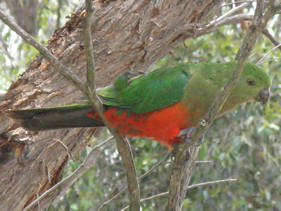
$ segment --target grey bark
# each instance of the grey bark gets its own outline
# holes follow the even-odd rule
[[[96,69],[97,87],[108,85],[120,74],[129,71],[143,71],[166,54],[184,40],[194,35],[192,31],[197,24],[201,25],[221,2],[208,0],[204,1],[192,0],[188,1],[176,0],[160,0],[156,1],[140,0],[128,0],[126,1],[96,1],[93,22],[93,32],[96,63]],[[80,151],[86,146],[90,129],[79,129],[47,131],[36,133],[27,132],[9,119],[2,113],[0,117],[1,121],[0,134],[0,202],[0,210],[21,210],[37,197],[60,180],[62,172],[68,160],[68,154],[64,147],[56,140],[58,139],[64,143],[72,154]],[[0,105],[0,110],[54,106],[73,103],[81,101],[81,92],[57,73],[43,57],[39,56],[32,61],[27,70],[12,84]],[[48,42],[48,49],[65,64],[73,69],[85,81],[86,65],[81,31],[84,12],[81,8],[71,18],[64,27],[58,30]],[[60,189],[40,202],[40,208],[47,208],[60,193]],[[38,210],[35,206],[32,210]]]

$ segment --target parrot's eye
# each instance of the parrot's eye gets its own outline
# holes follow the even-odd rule
[[[248,78],[247,81],[247,83],[251,86],[255,85],[255,81],[252,79]]]

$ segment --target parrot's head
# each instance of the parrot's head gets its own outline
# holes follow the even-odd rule
[[[233,90],[230,96],[237,98],[241,98],[241,100],[249,101],[254,100],[261,102],[265,104],[268,100],[270,95],[269,87],[270,89],[271,82],[270,78],[267,72],[263,69],[252,63],[246,63],[243,71],[237,85]]]
[[[196,122],[202,118],[204,114],[208,111],[218,93],[221,89],[229,80],[237,63],[235,60],[230,62],[213,64],[207,63],[202,63],[198,65],[199,68],[195,72],[186,88],[185,102],[194,113],[198,113],[193,121]],[[231,92],[219,114],[219,116],[246,102],[253,101],[257,101],[265,103],[269,100],[269,90],[271,83],[268,73],[263,69],[252,63],[248,62],[245,65],[238,82]]]
[[[270,89],[271,81],[269,76],[267,72],[263,69],[252,63],[246,63],[243,71],[239,80],[239,81],[236,86],[232,91],[228,99],[225,104],[225,110],[228,110],[242,103],[251,101],[256,100],[254,101],[262,102],[264,105],[269,100],[270,94]]]

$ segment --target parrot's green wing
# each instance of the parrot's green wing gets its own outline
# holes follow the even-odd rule
[[[105,105],[113,106],[117,106],[121,108],[124,108],[136,113],[142,113],[154,111],[171,105],[181,100],[183,96],[184,92],[184,88],[188,81],[190,76],[186,70],[189,67],[185,65],[180,65],[180,66],[168,68],[164,68],[156,70],[146,75],[137,78],[128,83],[129,84],[121,89],[117,89],[113,86],[98,90],[98,95],[102,98]]]

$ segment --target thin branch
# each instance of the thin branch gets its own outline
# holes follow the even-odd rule
[[[87,90],[86,95],[91,103],[92,103],[93,107],[99,114],[106,125],[108,125],[108,121],[104,118],[103,113],[103,108],[101,103],[99,100],[98,96],[96,95],[95,76],[95,66],[94,49],[92,40],[91,27],[92,27],[91,18],[93,15],[92,1],[90,0],[85,0],[86,10],[86,12],[84,20],[84,31],[83,29],[84,35],[84,39],[85,53],[87,65],[87,84],[86,82]]]
[[[228,17],[233,14],[240,10],[241,9],[245,7],[249,4],[249,2],[245,2],[247,3],[244,3],[236,7],[235,7],[227,12],[223,15],[214,20],[214,22],[219,22],[227,17]]]
[[[41,208],[39,200],[37,205],[38,207],[38,211],[41,211]],[[37,193],[36,195],[38,199],[39,195],[39,194]]]
[[[58,6],[56,11],[57,15],[56,24],[56,28],[59,28],[60,27],[61,17],[61,12],[62,4],[63,4],[62,0],[58,0]]]
[[[205,182],[191,185],[186,188],[186,190],[199,187],[209,185],[221,183],[226,182],[236,182],[237,180],[238,179],[233,179],[232,178],[228,179],[218,180]],[[168,192],[163,192],[152,196],[141,199],[140,202],[142,203],[146,201],[161,197],[166,196],[170,193],[167,191]],[[129,206],[127,206],[120,210],[123,211],[129,208]]]
[[[263,57],[258,60],[256,64],[261,64],[261,63],[270,53],[274,51],[278,48],[281,47],[281,43],[279,43],[279,44],[271,49],[264,55],[263,56]]]
[[[187,186],[186,190],[199,187],[209,185],[221,183],[226,182],[236,182],[237,180],[238,179],[228,178],[230,179],[226,179],[211,181],[205,182],[191,185]]]
[[[198,124],[192,134],[191,139],[193,143],[197,143],[203,135],[208,129],[218,114],[230,93],[237,83],[241,74],[243,70],[244,65],[258,37],[264,29],[269,19],[274,15],[275,11],[274,6],[271,4],[263,16],[264,6],[264,1],[258,0],[253,22],[252,26],[249,28],[241,46],[236,56],[237,64],[233,71],[233,73],[229,80],[219,92],[206,115],[203,118]],[[175,210],[181,210],[183,200],[185,196],[185,188],[188,184],[190,180],[192,174],[192,170],[196,158],[198,153],[199,147],[191,144],[187,142],[182,142],[177,146],[176,151],[175,159],[173,163],[170,178],[169,196],[169,200],[168,205],[166,210],[170,211]]]
[[[160,193],[146,198],[141,199],[140,202],[142,203],[143,202],[157,198],[168,195],[170,193],[168,192],[162,192],[164,193]],[[123,208],[119,211],[123,211],[129,208],[129,206],[127,206]]]
[[[241,13],[242,14],[238,14],[222,19],[219,21],[215,23],[214,22],[214,27],[219,27],[223,25],[234,23],[237,23],[238,22],[247,20],[252,21],[254,16],[249,14]]]
[[[55,56],[51,54],[49,50],[34,39],[31,35],[26,32],[17,24],[4,12],[0,9],[0,19],[7,25],[23,39],[28,43],[38,50],[54,67],[57,71],[67,79],[70,81],[83,92],[87,91],[86,90],[84,86],[81,84],[83,84],[79,77],[74,74],[71,70],[60,62]]]
[[[27,211],[31,209],[32,207],[36,205],[44,198],[59,188],[60,193],[64,193],[75,181],[83,175],[85,171],[86,171],[91,167],[92,167],[95,162],[96,161],[98,156],[96,155],[101,152],[100,148],[109,143],[109,141],[113,140],[113,137],[108,138],[108,139],[97,145],[92,149],[83,162],[74,172],[64,179],[62,180],[52,187],[44,192],[43,194],[38,197],[33,201],[26,207],[22,211]]]
[[[8,45],[7,44],[3,39],[2,35],[1,34],[0,41],[0,46],[3,50],[4,54],[9,58],[9,60],[13,61],[14,59],[10,53],[9,53],[8,49]],[[1,31],[3,30],[2,28]]]
[[[70,151],[66,145],[59,139],[55,139],[56,143],[60,143],[66,151],[69,159],[72,160],[73,160],[73,158]]]
[[[162,159],[151,167],[149,170],[140,176],[139,175],[138,180],[140,180],[148,176],[149,175],[156,169],[160,166],[168,159],[171,154],[170,150],[169,152],[165,154],[163,159]],[[119,192],[114,195],[109,199],[105,201],[98,207],[97,211],[99,211],[103,208],[108,204],[110,203],[123,193],[127,188],[126,186],[123,186]]]
[[[149,169],[147,172],[140,176],[139,175],[139,180],[140,180],[151,174],[152,172],[160,166],[169,158],[172,153],[172,152],[169,151],[169,152],[165,154],[163,158]]]
[[[221,26],[230,24],[235,23],[246,20],[252,21],[254,16],[249,14],[247,14],[241,13],[243,14],[239,14],[224,18],[219,21],[213,21],[209,24],[204,26],[199,27],[199,28],[194,30],[192,35],[190,35],[194,38],[198,37],[203,35],[214,31]]]
[[[110,203],[117,198],[124,192],[127,190],[127,186],[123,185],[125,186],[122,186],[120,191],[113,195],[112,197],[105,201],[99,206],[98,205],[97,211],[101,211],[106,205]]]
[[[127,139],[121,136],[116,129],[112,128],[107,120],[103,114],[103,109],[102,105],[99,100],[95,90],[95,69],[94,54],[92,38],[91,29],[92,24],[91,23],[91,19],[93,14],[92,1],[90,0],[85,0],[86,10],[84,30],[85,51],[86,55],[87,65],[87,96],[93,107],[97,112],[98,110],[99,115],[109,130],[116,139],[117,147],[118,151],[121,156],[126,170],[127,180],[129,195],[130,205],[130,209],[135,211],[140,210],[140,193],[138,181],[132,153],[130,144]]]
[[[280,51],[281,49],[281,47],[279,41],[274,38],[266,28],[265,30],[264,28],[263,33],[276,47],[277,45]]]
[[[215,162],[211,161],[195,161],[196,164],[213,164]]]
[[[91,94],[95,94],[96,87],[95,86],[95,66],[94,51],[92,39],[91,29],[92,25],[91,20],[93,15],[92,0],[85,0],[85,6],[86,4],[85,10],[86,8],[86,14],[84,20],[84,25],[85,23],[84,29],[84,33],[85,51],[87,63],[87,83],[88,89],[90,92],[94,92]]]
[[[230,6],[231,5],[235,5],[241,3],[245,3],[246,2],[251,3],[255,1],[253,0],[245,0],[241,1],[237,1],[229,3],[222,4],[221,7]]]

